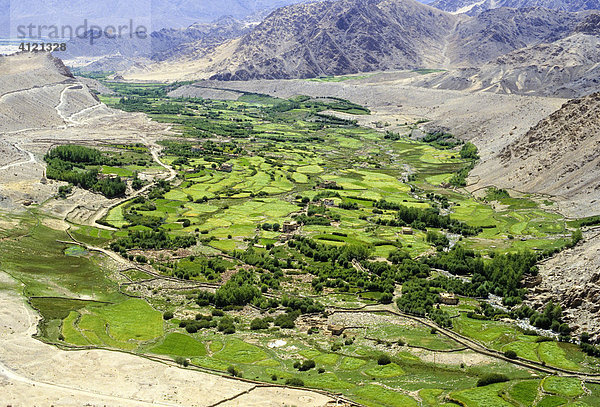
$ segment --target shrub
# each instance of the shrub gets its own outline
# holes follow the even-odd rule
[[[321,368],[318,369],[318,373],[321,374],[325,373],[325,369],[321,367]]]
[[[231,365],[227,368],[227,372],[231,375],[235,377],[242,377],[242,374],[235,366]]]
[[[235,327],[234,323],[232,319],[228,317],[223,317],[220,322],[219,320],[218,326],[218,330],[226,334],[234,333],[235,331]]]
[[[268,321],[268,320],[263,319],[259,318],[256,318],[251,321],[250,328],[252,330],[261,330],[268,329],[270,325]]]
[[[281,328],[291,329],[295,327],[295,321],[298,316],[299,316],[300,312],[298,311],[294,311],[292,312],[278,315],[275,319],[274,323],[275,325],[280,327]]]
[[[289,378],[288,380],[287,378],[285,384],[291,386],[299,387],[303,387],[304,385],[304,381],[298,378]]]
[[[298,368],[299,371],[307,371],[316,367],[316,364],[314,360],[307,360],[303,362]]]
[[[379,356],[377,360],[378,365],[382,365],[381,366],[390,364],[391,362],[390,356],[383,354]]]
[[[583,332],[582,334],[581,332],[580,338],[582,343],[589,343],[590,341],[590,334],[587,332]]]
[[[485,375],[480,378],[479,379],[477,383],[477,387],[480,387],[485,386],[491,384],[505,382],[509,381],[509,379],[506,375],[502,374],[495,373],[491,373]]]
[[[173,316],[174,316],[172,311],[168,311],[163,313],[163,319],[165,320],[169,320],[173,318]]]
[[[176,363],[180,365],[185,367],[189,366],[189,360],[183,357],[177,357],[175,360]]]
[[[511,359],[516,359],[517,357],[517,353],[513,350],[507,350],[504,352],[504,356]]]
[[[382,294],[379,300],[380,303],[384,304],[388,304],[392,303],[393,299],[393,294],[387,292]]]

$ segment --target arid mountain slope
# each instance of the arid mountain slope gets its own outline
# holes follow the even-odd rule
[[[126,77],[142,79],[203,79],[234,80],[300,78],[389,70],[432,68],[478,67],[492,59],[512,51],[543,42],[552,42],[568,36],[576,25],[582,22],[587,14],[535,9],[520,10],[508,9],[493,10],[474,17],[452,15],[412,0],[341,0],[293,5],[276,10],[252,31],[239,39],[224,45],[207,54],[205,49],[198,49],[197,53],[171,59],[160,64],[127,72]]]
[[[523,191],[547,194],[557,196],[562,211],[572,216],[586,216],[598,214],[598,201],[600,197],[600,119],[600,92],[582,98],[569,101],[560,109],[536,125],[520,139],[504,148],[498,156],[483,163],[475,169],[472,175],[481,179],[478,185],[495,185]]]
[[[296,77],[312,77],[324,75],[417,67],[442,63],[444,38],[450,33],[455,23],[455,17],[412,0],[381,1],[351,0],[315,3],[290,6],[275,11],[252,32],[242,38],[232,56],[211,69],[217,72],[215,79],[242,80],[257,78],[270,79]]]
[[[524,48],[502,56],[478,68],[463,68],[437,73],[416,79],[412,84],[431,88],[476,91],[487,91],[499,93],[561,97],[570,98],[583,96],[600,88],[600,36],[576,33],[553,43],[544,43]]]
[[[95,25],[104,26],[125,23],[131,18],[135,24],[144,24],[150,31],[165,28],[183,28],[198,22],[207,23],[227,15],[237,19],[243,19],[304,0],[229,0],[209,1],[187,0],[138,0],[124,1],[108,0],[91,2],[86,0],[54,0],[50,1],[34,0],[24,0],[17,2],[0,2],[0,10],[9,17],[8,21],[13,29],[19,25],[27,25],[31,23],[38,25],[58,23],[62,25],[66,24],[76,27],[88,20],[88,26]]]
[[[453,13],[463,13],[471,15],[475,15],[487,10],[503,7],[517,8],[540,7],[557,10],[568,11],[580,11],[585,10],[600,9],[600,0],[434,0],[430,5],[445,11]]]
[[[543,306],[551,299],[560,303],[565,311],[565,316],[570,326],[575,329],[577,334],[584,332],[591,333],[592,339],[600,340],[600,258],[597,254],[600,250],[600,238],[597,227],[584,234],[584,241],[572,249],[568,249],[541,263],[540,268],[541,283],[533,291],[529,297],[535,306]]]
[[[0,115],[0,131],[16,131],[28,128],[49,128],[60,125],[65,125],[76,118],[71,117],[77,112],[96,106],[105,108],[89,90],[87,86],[79,82],[63,64],[60,60],[46,53],[24,53],[7,57],[0,57]]]
[[[99,30],[86,32],[84,36],[72,38],[67,44],[67,50],[59,54],[67,65],[76,67],[84,71],[123,71],[135,66],[143,66],[155,61],[160,61],[175,57],[180,58],[192,53],[198,57],[204,55],[215,47],[249,32],[256,24],[239,21],[231,17],[224,17],[212,23],[196,23],[182,29],[163,29],[151,33],[141,38],[135,35],[121,38],[113,38]]]
[[[550,43],[565,37],[571,33],[576,26],[586,18],[586,13],[571,13],[538,8],[522,9],[514,9],[502,8],[485,12],[467,20],[459,22],[455,31],[449,41],[447,52],[451,61],[451,66],[466,67],[474,67],[479,66],[497,57],[528,46],[540,43]]]

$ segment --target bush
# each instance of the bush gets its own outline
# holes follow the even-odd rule
[[[227,368],[227,372],[231,375],[235,377],[242,377],[242,374],[235,366],[231,365]]]
[[[513,350],[507,350],[504,352],[504,356],[511,359],[516,359],[517,357],[517,353]]]
[[[279,327],[285,329],[291,329],[295,327],[295,321],[298,316],[299,316],[300,312],[301,311],[294,311],[287,313],[278,315],[275,319],[274,324]]]
[[[230,334],[235,332],[235,326],[233,320],[229,317],[224,317],[219,321],[218,326],[218,330],[226,334]]]
[[[251,321],[250,328],[252,330],[262,330],[267,329],[270,327],[270,323],[266,319],[256,318]]]
[[[379,300],[380,303],[384,304],[388,304],[392,303],[393,299],[393,294],[387,292],[382,294]]]
[[[299,371],[307,371],[316,367],[316,364],[314,360],[307,360],[303,362],[298,368]]]
[[[163,319],[165,320],[169,320],[173,318],[173,316],[174,316],[172,311],[168,311],[163,313]]]
[[[389,356],[384,354],[382,355],[380,355],[377,360],[378,365],[382,365],[381,366],[390,364],[391,362],[391,360]]]
[[[189,360],[183,357],[177,357],[175,360],[176,363],[180,365],[185,367],[189,366]]]
[[[291,386],[300,387],[304,387],[304,381],[298,378],[289,378],[288,380],[287,378],[285,384]]]
[[[480,387],[485,386],[491,384],[505,382],[509,381],[509,379],[506,375],[502,374],[494,373],[490,373],[492,374],[487,374],[478,379],[477,386],[478,387]]]

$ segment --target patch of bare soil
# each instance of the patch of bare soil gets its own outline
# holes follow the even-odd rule
[[[473,366],[490,364],[496,361],[495,359],[478,353],[469,351],[453,352],[436,352],[420,349],[411,349],[411,352],[425,362],[446,365],[463,365],[468,367]]]

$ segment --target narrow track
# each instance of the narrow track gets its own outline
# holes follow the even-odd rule
[[[382,307],[380,306],[368,306],[362,309],[353,310],[349,309],[338,309],[333,311],[333,313],[386,313],[413,320],[431,328],[435,328],[438,332],[449,338],[470,350],[483,355],[502,360],[509,363],[544,373],[552,375],[568,377],[575,377],[586,382],[600,384],[600,373],[590,373],[580,372],[549,366],[522,358],[512,359],[505,356],[502,352],[491,349],[480,343],[472,339],[448,329],[439,326],[428,319],[404,313],[393,306]]]

